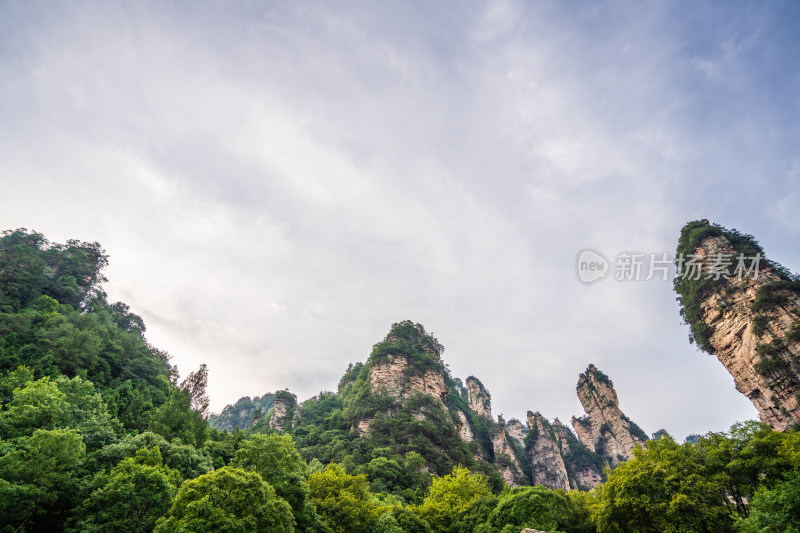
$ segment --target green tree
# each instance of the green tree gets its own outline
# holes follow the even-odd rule
[[[466,508],[457,521],[451,526],[450,531],[454,533],[471,533],[483,530],[489,516],[499,503],[499,498],[494,495],[480,497],[473,500]]]
[[[289,503],[292,508],[299,530],[310,531],[319,528],[319,518],[313,505],[309,499],[309,488],[307,480],[309,473],[308,466],[294,446],[290,435],[269,435],[256,434],[241,442],[232,462],[233,466],[257,472],[268,483],[273,487],[278,495]]]
[[[149,425],[149,430],[162,436],[168,440],[179,438],[183,442],[199,448],[203,446],[208,434],[208,424],[200,412],[191,409],[192,396],[189,390],[173,389],[170,398],[153,413]]]
[[[396,507],[391,510],[392,514],[395,518],[398,524],[403,530],[406,533],[432,533],[432,531],[429,524],[415,513],[410,507],[406,506],[407,507]]]
[[[740,515],[746,516],[748,512],[747,503],[762,484],[770,484],[781,480],[783,473],[792,467],[792,459],[785,454],[779,452],[786,440],[791,438],[789,434],[774,431],[768,426],[759,422],[750,421],[734,424],[728,433],[710,433],[698,439],[695,446],[688,448],[694,451],[696,455],[695,461],[702,466],[701,473],[705,479],[713,479],[724,487],[727,501],[732,503],[731,507]]]
[[[190,408],[195,411],[201,414],[203,418],[208,418],[208,413],[209,399],[206,392],[208,377],[208,370],[206,364],[201,364],[197,372],[190,372],[186,379],[180,384],[180,389],[187,392],[190,398]]]
[[[377,520],[370,533],[405,533],[402,527],[399,525],[397,520],[392,513],[384,513]]]
[[[696,456],[689,445],[679,446],[667,435],[656,441],[650,441],[646,450],[634,449],[634,458],[619,465],[612,471],[608,472],[608,481],[600,487],[601,498],[596,510],[596,519],[599,532],[650,532],[654,531],[675,532],[727,532],[733,530],[733,517],[725,502],[723,485],[717,480],[703,474],[703,468],[696,460]]]
[[[375,524],[380,514],[377,505],[372,501],[366,476],[362,475],[350,475],[338,464],[329,464],[323,471],[315,472],[310,475],[308,482],[310,490],[311,498],[324,522],[331,530],[337,533],[367,533]]]
[[[183,480],[195,478],[211,471],[213,467],[211,459],[208,455],[192,446],[177,442],[168,442],[161,436],[148,431],[137,435],[130,435],[91,454],[88,461],[90,469],[94,472],[102,470],[108,471],[125,459],[135,457],[140,449],[158,447],[165,466],[178,471],[181,475]]]
[[[785,481],[779,483],[772,489],[762,487],[757,491],[750,504],[749,515],[737,523],[737,529],[743,533],[800,533],[800,471],[795,471],[790,473]]]
[[[89,450],[94,450],[115,441],[122,430],[121,424],[108,413],[106,404],[92,383],[79,377],[69,379],[64,376],[60,376],[55,379],[45,378],[27,382],[13,391],[11,400],[0,413],[0,437],[9,438],[31,435],[36,429],[53,429],[70,427],[78,429]],[[21,375],[28,375],[28,370],[19,370],[0,381],[18,381]]]
[[[103,532],[107,531],[126,532],[152,531],[157,519],[166,514],[181,482],[180,473],[163,465],[162,457],[158,446],[152,448],[139,450],[135,457],[124,459],[107,474],[103,472],[97,474],[92,483],[92,492],[77,510],[75,524],[71,531],[80,532]]]
[[[87,296],[101,282],[105,280],[100,272],[108,263],[107,256],[98,243],[89,243],[72,240],[63,245],[50,243],[42,234],[22,228],[12,231],[3,231],[0,240],[0,311],[11,311],[23,308],[44,294],[76,309],[86,300]]]
[[[224,467],[184,483],[180,488],[167,515],[158,521],[154,533],[184,532],[189,531],[195,532],[266,533],[289,533],[293,531],[293,518],[289,504],[275,494],[275,490],[256,473],[232,467]]]
[[[0,442],[6,452],[0,459],[0,514],[13,531],[56,531],[61,529],[69,511],[75,505],[80,481],[75,471],[85,460],[86,448],[78,431],[73,429],[58,429],[54,430],[35,430],[32,435],[15,439],[15,444]]]
[[[418,509],[419,515],[429,523],[433,531],[442,532],[448,531],[451,525],[457,522],[473,502],[483,497],[491,497],[491,492],[484,476],[480,474],[473,474],[465,467],[455,467],[451,474],[434,479],[427,495]]]
[[[528,528],[551,531],[556,530],[563,531],[570,512],[569,501],[563,492],[556,491],[540,486],[516,488],[503,496],[488,518],[487,524],[491,527],[504,532],[517,532],[521,529]]]

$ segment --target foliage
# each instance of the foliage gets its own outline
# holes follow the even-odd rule
[[[375,345],[370,356],[370,364],[377,364],[385,361],[392,357],[404,357],[408,364],[406,371],[407,376],[423,374],[426,370],[444,371],[444,366],[440,359],[444,349],[437,339],[420,324],[407,320],[393,324],[389,332],[383,341]]]
[[[127,458],[135,457],[139,450],[157,447],[164,465],[179,472],[183,480],[195,478],[212,470],[212,462],[209,456],[202,451],[190,445],[183,444],[177,441],[169,442],[159,435],[149,432],[126,436],[117,442],[109,445],[89,455],[88,459],[89,467],[92,471],[109,470],[122,461]]]
[[[273,488],[263,480],[259,474],[232,467],[224,467],[184,483],[180,488],[167,515],[159,520],[154,532],[159,533],[190,531],[263,532],[288,533],[293,531],[293,520],[289,504],[277,496]]]
[[[642,441],[648,441],[649,439],[648,435],[634,422],[624,414],[620,417],[628,424],[630,433]]]
[[[40,234],[23,230],[5,231],[0,238],[0,371],[11,371],[24,364],[35,370],[38,376],[80,376],[92,382],[109,404],[109,409],[127,428],[144,429],[147,424],[147,413],[167,399],[174,374],[167,354],[149,345],[144,337],[144,322],[123,303],[108,303],[100,285],[105,279],[101,273],[108,261],[99,244],[70,240],[64,245],[50,243]]]
[[[404,533],[404,529],[399,524],[393,513],[383,513],[377,520],[370,533]]]
[[[751,310],[755,313],[769,311],[778,306],[785,305],[789,300],[787,293],[800,294],[800,281],[785,280],[775,281],[765,283],[758,288],[755,299],[751,305]]]
[[[756,346],[756,352],[759,356],[758,360],[754,365],[754,370],[759,374],[763,376],[769,376],[769,375],[789,368],[792,353],[787,351],[787,347],[781,338],[775,338],[768,343],[760,344]]]
[[[107,406],[100,395],[96,393],[93,384],[78,377],[69,379],[62,375],[53,380],[47,377],[34,381],[29,370],[23,368],[1,379],[0,383],[7,382],[19,385],[21,374],[30,380],[14,389],[11,400],[0,409],[0,438],[12,438],[30,435],[38,429],[77,428],[84,441],[90,452],[116,440],[122,430],[121,424],[109,415]]]
[[[471,504],[483,497],[491,497],[492,494],[483,475],[471,473],[466,467],[455,467],[450,475],[434,479],[427,495],[418,509],[419,515],[429,523],[433,531],[438,532],[448,531],[449,527],[461,519]]]
[[[432,531],[428,523],[418,516],[413,510],[408,507],[394,507],[391,512],[392,515],[405,533],[431,533]]]
[[[670,437],[666,436],[656,441],[649,441],[647,449],[634,448],[634,459],[621,464],[608,474],[608,480],[600,488],[601,496],[596,515],[598,531],[603,532],[629,531],[634,532],[657,531],[697,531],[720,532],[733,531],[733,520],[725,502],[723,486],[717,477],[703,475],[703,465],[697,459],[690,445],[679,446]]]
[[[727,281],[723,278],[715,279],[702,275],[697,279],[692,279],[696,276],[687,276],[677,275],[673,283],[675,291],[678,295],[677,300],[681,307],[681,316],[686,324],[690,327],[689,341],[697,344],[699,348],[711,354],[713,350],[708,339],[709,327],[700,317],[700,304],[706,298],[717,288]],[[717,236],[726,238],[731,244],[736,252],[748,257],[752,257],[759,253],[764,258],[764,250],[751,235],[743,234],[734,229],[730,230],[716,224],[710,224],[705,220],[698,220],[687,223],[682,229],[676,252],[678,260],[681,257],[685,259],[694,254],[696,249],[704,239]],[[772,265],[779,268],[779,265]]]
[[[0,458],[0,514],[12,531],[58,531],[69,512],[76,504],[75,497],[79,487],[78,468],[85,462],[86,448],[78,431],[73,429],[57,429],[51,430],[35,429],[31,435],[17,438]]]
[[[247,429],[260,420],[274,405],[274,394],[266,394],[261,397],[242,397],[235,404],[226,406],[219,415],[211,415],[209,418],[209,424],[213,429],[233,431],[238,427],[241,429]]]
[[[14,312],[28,306],[42,294],[77,309],[85,302],[88,296],[104,279],[101,272],[108,263],[107,256],[99,244],[70,240],[64,245],[50,243],[42,234],[21,228],[13,231],[3,231],[0,240],[0,311]]]
[[[191,409],[192,399],[191,392],[187,389],[173,389],[168,400],[152,413],[148,427],[150,431],[161,435],[169,440],[177,438],[183,442],[201,448],[207,437],[208,426],[206,421],[201,413]]]
[[[492,437],[506,428],[469,410],[464,387],[438,358],[444,348],[421,325],[408,321],[396,323],[365,364],[350,365],[336,393],[323,392],[299,405],[289,391],[278,391],[277,398],[289,405],[293,422],[282,435],[269,428],[262,399],[243,398],[236,406],[249,411],[247,432],[210,430],[205,419],[207,370],[203,364],[180,384],[167,354],[146,343],[144,322],[123,303],[109,304],[100,286],[106,259],[99,246],[70,241],[65,246],[49,244],[41,235],[19,230],[0,237],[0,514],[3,531],[150,531],[251,531],[273,531],[407,533],[505,533],[527,527],[574,533],[608,531],[797,531],[800,484],[800,432],[778,433],[755,421],[736,425],[727,433],[710,433],[678,445],[666,433],[612,471],[606,470],[607,482],[592,492],[561,492],[540,487],[506,488],[495,465],[474,456],[493,457]],[[400,356],[408,359],[405,378],[431,369],[443,374],[447,395],[443,403],[423,393],[396,398],[371,390],[368,377],[372,365]],[[565,463],[572,479],[577,468],[599,467],[598,458],[567,431]],[[784,280],[761,293],[757,312],[766,316],[796,282],[787,273]],[[784,345],[772,341],[758,348],[763,360],[781,361]],[[458,437],[463,414],[476,441],[467,444]],[[754,246],[747,236],[722,232],[740,249]],[[718,231],[698,226],[685,244]],[[370,430],[362,437],[355,428],[365,418],[371,419]],[[800,324],[789,331],[786,342],[800,336]],[[510,440],[518,461],[525,463],[523,451]],[[525,445],[542,436],[532,427]],[[645,435],[630,422],[634,434]]]
[[[319,527],[319,520],[314,507],[309,498],[309,487],[306,480],[309,473],[309,468],[294,446],[289,435],[261,435],[257,434],[241,442],[232,462],[233,466],[256,472],[275,489],[277,495],[289,503],[299,528],[305,531],[311,531]]]
[[[598,454],[592,451],[575,437],[571,432],[566,432],[568,440],[568,452],[564,454],[564,462],[571,479],[575,479],[575,473],[580,470],[588,467],[593,469],[598,472],[602,472],[606,464],[606,460]]]
[[[339,465],[331,463],[322,471],[312,473],[308,480],[311,498],[315,505],[320,516],[331,530],[336,533],[367,533],[374,526],[380,514],[378,507],[371,499],[367,478],[363,475],[350,475]]]
[[[743,533],[780,532],[785,533],[800,533],[800,470],[789,473],[786,480],[779,483],[773,488],[769,489],[762,487],[756,492],[751,502],[748,516],[737,523],[737,530]]]
[[[151,449],[140,449],[134,457],[124,459],[108,473],[100,472],[94,478],[91,485],[91,493],[75,512],[75,524],[71,530],[77,532],[91,532],[112,531],[125,532],[152,531],[157,519],[166,514],[182,480],[179,472],[164,466],[159,447],[154,445]]]
[[[753,316],[752,325],[752,332],[757,338],[761,338],[767,330],[768,328],[769,319],[766,315],[758,313]]]
[[[529,528],[551,531],[563,531],[570,509],[570,502],[563,491],[556,491],[539,486],[514,489],[503,495],[498,504],[488,517],[487,525],[497,530],[518,532],[521,528]]]
[[[180,385],[180,389],[188,394],[190,399],[190,409],[198,413],[204,418],[208,418],[208,413],[209,399],[206,393],[208,374],[207,365],[201,364],[197,372],[190,372],[186,379]]]

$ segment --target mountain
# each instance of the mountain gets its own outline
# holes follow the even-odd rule
[[[275,394],[265,394],[264,396],[251,398],[249,396],[241,398],[233,405],[226,406],[220,414],[209,416],[209,423],[210,426],[219,430],[224,430],[233,431],[237,428],[246,428],[253,425],[266,415],[267,415],[274,404]]]
[[[585,411],[586,415],[580,418],[573,417],[572,424],[582,443],[592,451],[603,457],[607,465],[613,467],[619,462],[632,458],[632,451],[637,445],[644,446],[649,437],[621,411],[616,392],[610,379],[593,365],[590,364],[585,373],[580,375],[577,387],[578,396]]]
[[[800,284],[800,279],[778,264],[766,259],[762,248],[752,236],[702,220],[688,223],[682,230],[677,250],[679,259],[684,258],[684,269],[674,281],[684,320],[690,327],[690,339],[703,350],[717,357],[734,378],[736,388],[753,402],[763,422],[780,431],[800,424]]]
[[[580,376],[577,391],[586,414],[572,421],[577,434],[557,419],[551,422],[540,413],[529,411],[525,421],[492,416],[491,393],[477,377],[469,376],[464,382],[451,376],[441,357],[445,347],[420,324],[405,321],[393,324],[385,338],[374,346],[366,362],[350,365],[340,381],[336,393],[324,392],[301,403],[287,390],[263,396],[272,400],[274,408],[261,419],[256,416],[256,400],[245,397],[210,418],[211,426],[221,429],[239,428],[255,432],[277,432],[291,434],[300,452],[307,461],[338,462],[367,466],[379,456],[401,465],[420,459],[419,473],[447,474],[458,463],[486,474],[496,487],[536,485],[567,490],[592,488],[603,481],[603,470],[631,457],[631,449],[646,442],[648,437],[620,410],[616,393],[610,380],[592,365]]]

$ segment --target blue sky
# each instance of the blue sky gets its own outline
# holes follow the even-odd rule
[[[393,322],[412,318],[439,337],[454,376],[478,375],[493,394],[494,411],[511,419],[533,409],[563,420],[582,412],[574,392],[578,374],[592,362],[614,379],[623,409],[649,433],[663,427],[677,436],[721,429],[757,414],[718,361],[690,346],[669,281],[579,283],[574,259],[587,246],[613,257],[620,251],[673,252],[682,224],[701,217],[756,235],[770,257],[797,271],[800,263],[800,9],[796,2],[472,2],[468,3],[274,2],[81,2],[50,4],[0,0],[0,227],[32,227],[58,243],[70,238],[101,242],[111,256],[106,291],[144,317],[151,342],[170,352],[183,375],[207,362],[212,410],[240,398],[287,387],[303,398],[334,387],[349,362],[363,361]]]

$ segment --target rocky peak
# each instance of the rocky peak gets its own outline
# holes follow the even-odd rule
[[[423,326],[409,321],[394,324],[384,340],[374,346],[368,362],[370,387],[376,392],[382,391],[398,401],[417,393],[429,395],[442,402],[446,399],[445,372],[440,356],[444,349],[432,335],[426,332]]]
[[[585,373],[580,374],[577,386],[577,393],[586,415],[580,418],[572,417],[572,424],[581,442],[590,450],[604,457],[610,466],[614,466],[620,461],[631,458],[633,448],[638,445],[644,445],[647,439],[646,434],[621,411],[616,392],[610,379],[590,363]]]
[[[602,468],[604,460],[581,443],[570,429],[556,418],[552,425],[554,433],[570,478],[570,487],[574,489],[592,489],[603,481]]]
[[[269,427],[280,431],[284,431],[291,426],[292,420],[297,403],[297,396],[287,390],[277,391],[274,396],[274,403],[271,417],[269,421]]]
[[[374,346],[366,365],[366,369],[369,386],[374,394],[390,396],[397,403],[385,413],[391,417],[411,397],[417,394],[432,396],[442,407],[447,397],[446,370],[440,358],[444,348],[433,335],[426,332],[423,326],[409,321],[394,323],[390,331],[383,340]],[[355,428],[361,436],[367,433],[374,419],[371,415],[356,421]],[[464,436],[471,436],[469,428],[462,426]],[[413,416],[424,419],[424,413],[418,412]]]
[[[495,434],[492,440],[492,444],[494,455],[494,462],[505,482],[510,486],[515,487],[529,484],[525,475],[524,470],[520,455],[522,448],[516,443],[507,430],[505,422],[501,416],[499,416]]]
[[[692,330],[691,337],[704,350],[716,356],[734,378],[736,388],[753,402],[763,421],[779,431],[800,422],[800,409],[797,402],[800,397],[800,282],[794,280],[784,268],[763,258],[763,250],[752,237],[703,221],[688,223],[682,231],[678,252],[687,256],[694,255],[702,267],[699,274],[684,269],[686,276],[676,278],[675,287],[682,305],[682,314]],[[744,261],[744,268],[753,267],[756,255],[760,256],[757,272],[737,271],[740,255]],[[731,263],[724,271],[720,271],[720,262],[724,258]]]
[[[527,421],[528,428],[527,445],[525,450],[530,470],[530,477],[533,485],[541,485],[553,489],[569,490],[570,486],[568,473],[557,437],[551,424],[538,412],[534,413],[529,411]]]
[[[233,405],[226,406],[220,414],[213,414],[209,419],[210,426],[216,429],[233,431],[235,428],[246,429],[251,427],[268,413],[273,406],[274,394],[266,394],[261,397],[242,397]]]
[[[519,446],[524,447],[524,440],[528,430],[526,426],[520,421],[516,419],[512,418],[506,424],[506,428],[510,436],[516,441]]]
[[[409,375],[408,369],[409,365],[407,359],[401,356],[389,356],[387,361],[371,366],[369,376],[371,388],[376,391],[382,391],[398,400],[407,398],[415,393],[430,395],[440,402],[444,402],[447,396],[444,376],[442,372],[431,369]]]
[[[467,391],[469,407],[479,415],[492,419],[491,406],[491,396],[489,392],[483,385],[480,380],[473,376],[469,376],[465,383]]]

